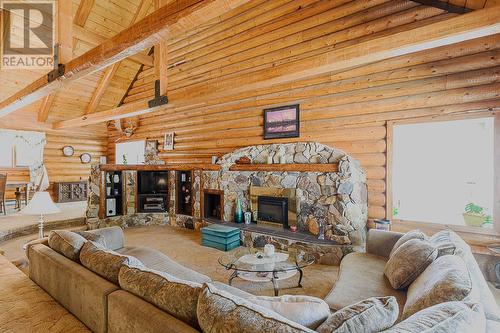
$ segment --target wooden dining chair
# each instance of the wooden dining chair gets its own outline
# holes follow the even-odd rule
[[[6,189],[7,175],[5,174],[0,174],[0,214],[2,211],[4,215],[6,215],[5,196]]]

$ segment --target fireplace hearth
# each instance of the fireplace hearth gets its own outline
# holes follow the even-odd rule
[[[288,198],[284,197],[262,196],[258,196],[257,203],[258,201],[258,222],[267,224],[279,227],[288,228]]]

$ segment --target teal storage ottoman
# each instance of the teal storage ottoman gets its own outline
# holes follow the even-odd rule
[[[240,231],[238,228],[232,227],[217,224],[213,224],[203,228],[201,228],[202,236],[202,245],[205,246],[215,248],[224,251],[228,251],[240,246]]]

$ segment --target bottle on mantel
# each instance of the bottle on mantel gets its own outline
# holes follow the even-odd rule
[[[244,217],[242,208],[240,199],[238,198],[236,202],[235,216],[234,217],[235,223],[243,223],[244,221]]]

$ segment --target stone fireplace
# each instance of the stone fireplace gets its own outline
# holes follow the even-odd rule
[[[224,215],[223,211],[224,207],[223,200],[224,196],[224,192],[219,190],[207,189],[203,189],[203,216],[205,219],[222,221]]]
[[[315,142],[301,142],[297,143],[261,145],[243,148],[223,156],[218,163],[221,167],[220,171],[204,171],[202,175],[203,189],[219,190],[224,192],[224,204],[223,221],[233,222],[237,199],[241,203],[243,210],[259,214],[259,196],[281,198],[288,198],[288,227],[295,224],[298,232],[340,245],[364,246],[366,234],[367,210],[367,199],[366,176],[358,161],[341,151]],[[268,165],[271,160],[278,170],[281,164],[335,164],[339,167],[333,172],[317,172],[310,168],[305,171],[275,171]],[[259,164],[268,167],[247,172],[243,165],[238,172],[231,167],[243,156],[248,158],[252,165]],[[257,218],[257,223],[264,222],[275,217]]]

